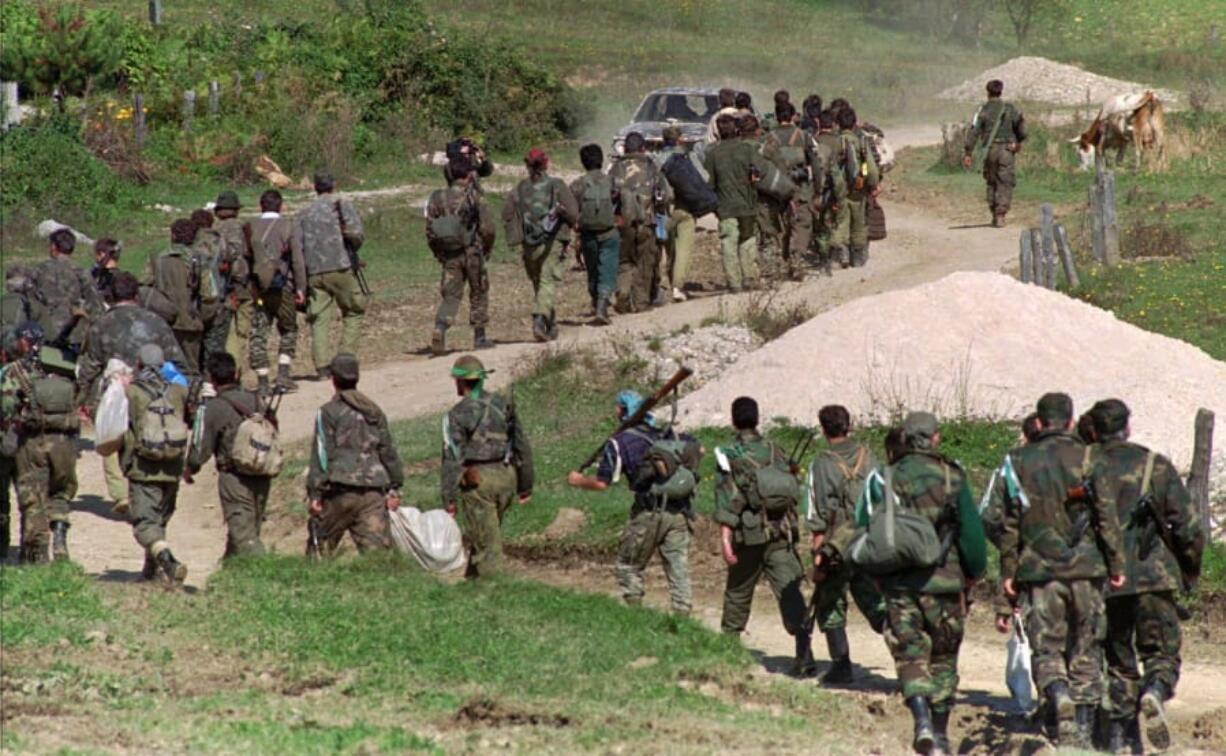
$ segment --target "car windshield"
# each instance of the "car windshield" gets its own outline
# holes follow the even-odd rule
[[[707,123],[718,110],[718,98],[714,95],[690,94],[673,94],[658,93],[648,95],[634,116],[634,122],[644,122],[673,120],[680,122]]]

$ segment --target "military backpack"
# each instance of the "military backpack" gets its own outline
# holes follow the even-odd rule
[[[621,178],[618,192],[621,218],[628,225],[641,225],[655,222],[655,207],[658,190],[659,172],[654,162],[648,159],[627,158],[622,158],[624,167],[620,172]]]
[[[701,460],[701,446],[693,438],[682,438],[671,435],[663,438],[650,437],[638,430],[627,431],[649,440],[651,444],[633,475],[636,491],[641,485],[657,506],[665,507],[671,502],[688,502],[696,492],[698,481],[697,471]]]
[[[886,468],[882,481],[884,504],[871,512],[868,526],[858,531],[847,547],[848,560],[858,568],[871,575],[887,575],[906,570],[932,568],[940,563],[946,551],[932,521],[920,513],[901,506],[893,486],[893,465]],[[952,490],[949,466],[944,467],[947,500]]]
[[[481,414],[475,426],[464,451],[464,463],[485,463],[506,459],[509,451],[510,431],[506,410],[496,405],[491,396],[472,400],[481,405]]]
[[[251,261],[252,273],[256,280],[256,284],[261,291],[277,291],[283,289],[286,283],[285,277],[281,273],[281,262],[285,250],[279,247],[274,247],[269,240],[270,234],[282,219],[278,219],[266,225],[257,237],[251,224],[244,224],[243,231],[248,247]]]
[[[428,205],[434,205],[442,208],[442,215],[428,219],[428,235],[435,252],[456,253],[464,251],[475,242],[475,228],[470,228],[466,222],[463,213],[471,211],[468,207],[470,200],[466,195],[457,206],[453,207],[447,192],[443,190],[437,190],[429,199]]]
[[[556,178],[545,177],[542,181],[534,182],[530,179],[520,183],[517,193],[517,205],[522,219],[523,243],[529,246],[537,246],[545,244],[552,239],[558,230]]]
[[[250,412],[228,396],[218,397],[227,403],[239,414],[242,419],[236,428],[230,448],[230,462],[234,472],[244,475],[259,477],[274,477],[280,474],[283,464],[283,455],[280,447],[278,426],[264,411]]]
[[[801,487],[787,460],[781,458],[772,451],[771,458],[768,462],[757,462],[747,452],[729,458],[730,471],[750,510],[756,513],[765,513],[772,516],[778,516],[796,510],[801,497]]]
[[[189,432],[181,410],[169,398],[169,383],[155,388],[138,382],[137,387],[149,395],[151,399],[141,416],[136,419],[135,436],[135,452],[138,457],[155,462],[178,461],[185,455],[189,438]]]
[[[613,229],[615,225],[615,213],[612,180],[604,174],[597,177],[585,176],[582,192],[578,198],[579,210],[579,226],[581,231],[592,233],[601,233]]]

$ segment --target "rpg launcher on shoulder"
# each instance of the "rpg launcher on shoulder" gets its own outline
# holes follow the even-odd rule
[[[681,367],[671,378],[652,395],[646,399],[632,415],[624,419],[613,435],[615,435],[640,424],[653,409],[670,394],[677,389],[682,382],[693,374],[692,370],[686,367]],[[597,462],[604,449],[605,444],[603,442],[587,459],[580,467],[579,471],[584,471]]]
[[[360,260],[357,249],[349,240],[346,235],[347,229],[339,199],[334,205],[340,228],[343,243],[350,262],[350,269],[357,279],[361,293],[365,296],[370,296],[371,292],[364,273],[366,263]]]

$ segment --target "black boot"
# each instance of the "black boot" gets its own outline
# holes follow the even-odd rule
[[[595,308],[595,322],[600,325],[608,325],[611,321],[609,314],[609,302],[607,297],[602,297],[598,299]]]
[[[934,711],[932,715],[936,739],[936,745],[933,752],[938,751],[945,754],[951,754],[956,752],[951,748],[948,736],[948,726],[951,712],[948,710],[943,711]]]
[[[544,342],[549,340],[548,331],[548,325],[546,316],[535,313],[532,317],[532,334],[535,340],[539,342]]]
[[[822,686],[844,685],[853,682],[852,668],[849,656],[849,644],[844,627],[825,631],[826,640],[829,656],[832,662],[831,666],[822,677],[821,682]]]
[[[547,319],[547,335],[549,340],[556,340],[559,335],[559,329],[557,323],[556,312],[551,310],[551,311]]]
[[[67,533],[69,526],[69,522],[59,521],[53,521],[51,524],[52,538],[52,555],[54,560],[59,561],[65,561],[69,559],[67,543]]]
[[[1114,754],[1125,754],[1129,753],[1127,738],[1128,720],[1114,718],[1109,720],[1107,727],[1106,742],[1104,745],[1106,752]]]
[[[913,749],[919,754],[930,754],[936,744],[936,732],[933,724],[929,701],[924,696],[914,696],[907,699],[906,703],[912,714],[914,722],[914,728]]]
[[[852,267],[862,267],[866,265],[868,260],[868,247],[865,245],[855,245],[850,248],[850,263]]]
[[[144,562],[141,573],[142,580],[151,581],[155,579],[157,572],[158,564],[154,557],[146,551],[144,558]]]
[[[257,374],[257,392],[260,397],[269,397],[271,394],[271,389],[269,377],[267,374]]]
[[[177,561],[169,549],[165,549],[158,553],[156,559],[158,564],[162,569],[166,577],[168,583],[172,586],[181,586],[185,580],[187,573],[187,566]]]
[[[1154,681],[1143,690],[1140,700],[1140,708],[1145,720],[1146,734],[1152,746],[1157,750],[1165,750],[1170,747],[1171,741],[1169,726],[1165,712],[1164,705],[1165,701],[1169,699],[1170,695],[1165,685],[1159,681]]]
[[[1070,746],[1075,743],[1078,735],[1076,706],[1070,697],[1066,683],[1062,681],[1052,682],[1046,689],[1045,693],[1056,719],[1057,743],[1063,746]]]
[[[486,332],[484,326],[476,326],[474,329],[474,343],[473,348],[476,350],[490,349],[495,347],[495,343],[486,336]]]
[[[1093,749],[1094,730],[1096,706],[1089,704],[1077,704],[1075,717],[1077,733],[1075,747],[1089,749]]]
[[[289,393],[297,391],[298,387],[296,383],[292,378],[290,374],[291,365],[282,363],[278,365],[278,371],[276,381],[276,390],[280,393]]]
[[[816,664],[814,660],[812,650],[811,633],[807,630],[799,630],[795,636],[795,654],[792,673],[797,678],[808,678],[814,676],[816,672]]]

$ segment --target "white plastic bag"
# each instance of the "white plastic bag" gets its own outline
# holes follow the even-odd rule
[[[1005,681],[1014,701],[1021,713],[1028,715],[1033,712],[1035,705],[1032,688],[1031,661],[1031,648],[1019,617],[1015,614],[1012,621],[1012,628],[1007,646],[1007,658],[1005,674]]]
[[[411,554],[423,568],[430,571],[442,573],[462,569],[466,563],[466,556],[463,549],[461,531],[454,518],[444,510],[439,509],[423,512],[413,507],[402,506],[389,513],[392,537],[398,549],[404,553]]]
[[[106,387],[98,404],[94,420],[95,432],[95,449],[101,456],[108,456],[119,451],[125,433],[128,427],[128,403],[125,391],[126,382],[131,375],[131,369],[120,360],[112,359],[108,364],[104,376]]]

